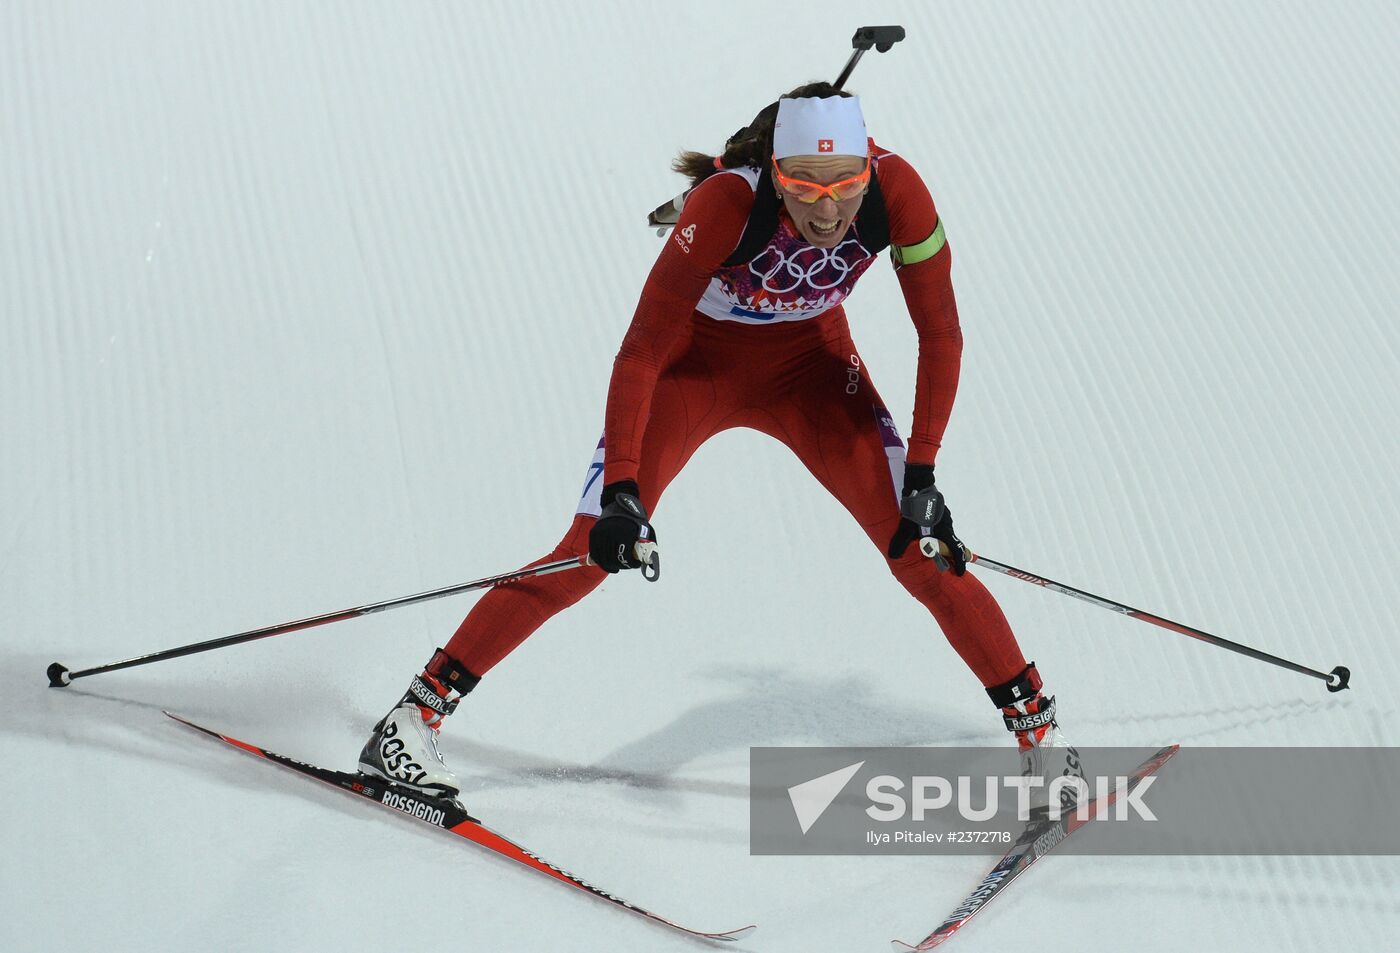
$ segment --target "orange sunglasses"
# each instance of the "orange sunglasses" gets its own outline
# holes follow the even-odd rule
[[[775,155],[772,159],[774,177],[778,184],[785,192],[804,204],[814,204],[824,196],[830,196],[833,200],[838,202],[855,197],[863,192],[869,183],[871,174],[871,160],[868,153],[864,169],[856,175],[827,185],[790,177],[782,174]]]

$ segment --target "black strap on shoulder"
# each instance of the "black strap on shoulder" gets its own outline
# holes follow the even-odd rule
[[[890,246],[890,234],[887,209],[876,172],[872,169],[869,188],[856,219],[861,243],[872,255],[877,255]]]
[[[756,187],[755,200],[741,239],[734,251],[723,263],[727,268],[749,262],[765,248],[777,230],[779,205],[770,170],[765,168],[760,174]]]
[[[779,204],[770,170],[765,168],[758,179],[754,204],[739,244],[723,264],[726,268],[749,262],[767,246],[777,231]],[[888,215],[877,175],[872,171],[869,189],[856,219],[861,243],[872,255],[877,255],[890,245]]]

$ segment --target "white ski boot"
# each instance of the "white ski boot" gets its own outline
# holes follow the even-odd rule
[[[1074,811],[1086,791],[1084,770],[1078,751],[1070,744],[1057,724],[1055,697],[1042,694],[1043,683],[1033,663],[1011,682],[986,690],[1001,710],[1006,727],[1015,735],[1020,756],[1022,777],[1040,779],[1030,789],[1030,819],[1041,819],[1050,815],[1052,799],[1059,804],[1059,817]]]
[[[431,797],[456,799],[461,786],[457,777],[446,765],[437,746],[437,739],[443,719],[455,710],[461,696],[479,681],[439,649],[420,675],[416,676],[403,698],[375,727],[359,756],[359,769],[362,773],[382,779]]]

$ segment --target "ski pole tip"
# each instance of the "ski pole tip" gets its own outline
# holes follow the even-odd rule
[[[49,680],[50,687],[65,687],[71,684],[72,678],[70,674],[69,669],[57,662],[54,662],[47,668],[46,673]]]
[[[1349,687],[1350,673],[1349,668],[1338,665],[1329,674],[1327,682],[1327,687],[1328,691],[1334,693],[1339,692]]]

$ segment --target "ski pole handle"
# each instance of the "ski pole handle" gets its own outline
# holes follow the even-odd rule
[[[659,577],[659,551],[656,542],[637,542],[634,547],[634,554],[641,565],[641,570],[643,578],[650,582],[655,582]],[[596,562],[592,560],[591,556],[586,555],[581,557],[587,566],[597,566]]]
[[[655,542],[638,542],[635,547],[635,552],[642,565],[642,576],[649,582],[654,582],[659,579],[660,565],[659,551]]]
[[[935,559],[939,557],[951,558],[952,552],[946,543],[930,536],[921,538],[919,545],[923,555],[931,559]],[[966,561],[969,565],[976,559],[976,555],[964,544],[964,551],[966,555]]]

